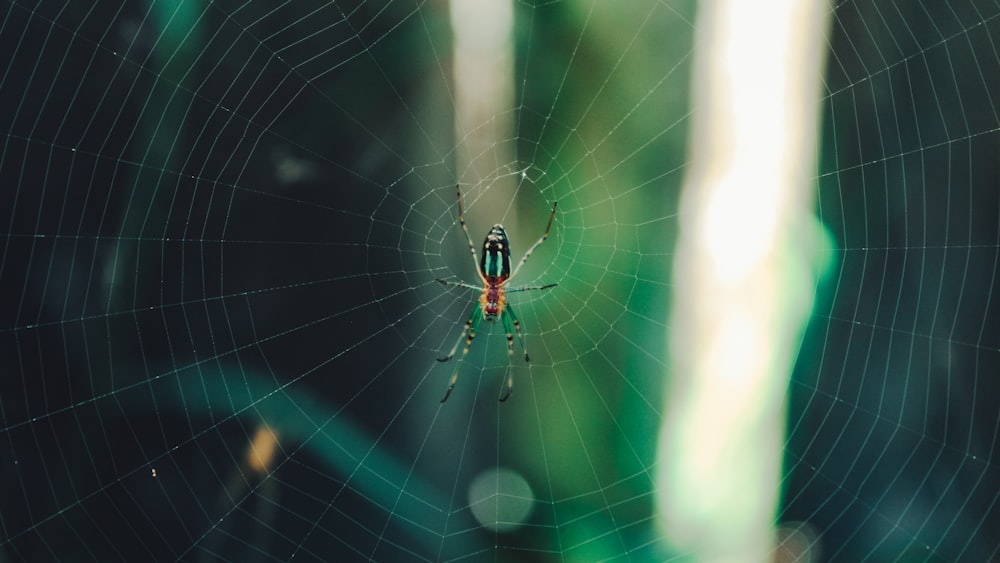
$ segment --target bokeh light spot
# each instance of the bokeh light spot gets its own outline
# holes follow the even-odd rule
[[[483,526],[495,531],[508,532],[520,527],[530,514],[534,501],[534,495],[527,481],[517,472],[504,468],[492,468],[481,473],[472,482],[469,489],[469,504],[475,518]]]

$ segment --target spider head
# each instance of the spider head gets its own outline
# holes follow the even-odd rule
[[[504,228],[501,224],[495,224],[484,240],[480,265],[480,270],[483,276],[488,279],[495,279],[497,283],[501,283],[511,276],[509,241]]]

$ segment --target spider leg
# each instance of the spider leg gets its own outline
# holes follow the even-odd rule
[[[460,343],[465,337],[465,346],[457,362],[445,394],[441,401],[442,403],[446,401],[455,385],[456,384],[461,364],[469,350],[479,325],[482,319],[482,310],[478,303],[474,307],[472,312],[454,346],[446,357],[436,359],[440,362],[445,362],[450,360],[455,354]]]
[[[513,360],[514,346],[514,333],[516,333],[523,350],[525,345],[523,335],[520,328],[520,324],[509,305],[505,307],[505,314],[500,315],[505,329],[508,346],[508,354],[510,359]],[[513,373],[509,372],[506,383],[506,391],[498,401],[502,402],[506,401],[512,393],[513,381]],[[525,360],[529,361],[526,351],[525,353]],[[511,320],[513,320],[513,329]]]
[[[540,286],[523,286],[507,289],[504,292],[509,293],[526,291],[537,290],[542,290],[557,286],[557,283],[553,283]]]
[[[555,201],[544,233],[528,250],[517,265],[508,279],[515,277],[520,269],[525,263],[535,249],[547,239],[553,222],[557,204]],[[472,244],[470,239],[470,245]]]
[[[505,393],[499,398],[499,402],[505,402],[510,396],[512,392],[513,382],[513,374],[510,372],[507,378]]]
[[[459,281],[452,281],[438,278],[434,280],[446,286],[455,286],[474,290],[478,292],[483,291],[483,287],[474,285]]]
[[[524,358],[526,362],[531,362],[526,348],[525,341],[520,322],[509,303],[505,306],[505,313],[502,317],[507,334],[509,349],[509,353],[512,358],[513,354],[513,337],[511,329],[511,321],[518,339],[524,352]],[[506,319],[509,314],[510,320]]]
[[[475,249],[475,245],[470,236],[464,217],[464,211],[462,201],[462,196],[459,184],[456,185],[457,198],[460,224],[465,234],[471,255],[475,266],[475,270],[485,284],[485,280],[480,270],[480,263]]]

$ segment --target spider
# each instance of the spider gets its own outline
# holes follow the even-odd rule
[[[465,339],[465,345],[441,403],[447,400],[456,383],[462,361],[469,351],[479,325],[483,319],[492,322],[501,319],[505,329],[509,356],[513,359],[514,347],[514,333],[516,333],[524,353],[525,362],[530,362],[520,322],[506,298],[507,293],[547,289],[558,285],[554,283],[540,286],[521,286],[508,289],[506,284],[513,279],[535,249],[547,239],[555,214],[557,204],[554,202],[545,232],[528,250],[512,272],[510,264],[510,245],[505,229],[501,224],[494,225],[486,236],[482,248],[482,259],[478,257],[464,218],[460,186],[456,185],[459,220],[466,237],[471,255],[483,286],[456,281],[437,279],[440,284],[460,287],[480,292],[480,296],[458,339],[447,356],[436,359],[440,362],[446,362],[453,358],[461,342]],[[512,394],[513,376],[509,373],[506,385],[506,391],[499,401],[504,402]]]

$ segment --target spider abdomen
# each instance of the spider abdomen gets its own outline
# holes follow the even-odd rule
[[[480,265],[480,271],[487,279],[491,278],[508,279],[511,274],[509,241],[504,226],[497,224],[492,227],[484,240]]]

